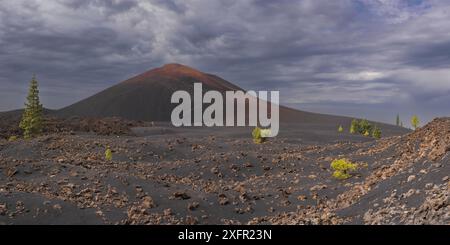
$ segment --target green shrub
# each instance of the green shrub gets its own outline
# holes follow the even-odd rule
[[[105,152],[105,160],[108,161],[112,161],[112,152],[110,148],[107,148]]]
[[[261,130],[259,127],[255,127],[257,128],[254,128],[252,132],[252,136],[254,143],[258,144],[262,143]]]
[[[351,177],[351,172],[356,170],[358,169],[358,165],[349,161],[350,160],[344,159],[336,159],[331,163],[331,167],[334,171],[332,176],[337,179],[341,179],[342,180],[347,179]]]
[[[14,136],[10,136],[8,139],[9,142],[12,142],[17,140],[19,138],[17,136],[13,135]]]
[[[338,132],[341,133],[345,130],[343,128],[341,124],[338,129]]]
[[[347,179],[351,177],[351,175],[343,172],[341,171],[334,171],[332,176],[337,179],[342,180],[343,180]]]
[[[263,139],[265,139],[271,136],[271,130],[269,129],[261,129],[261,130],[260,134]]]
[[[266,139],[266,138],[270,136],[271,132],[270,129],[262,129],[258,127],[257,127],[253,129],[252,133],[252,137],[255,144],[259,144],[263,143]]]

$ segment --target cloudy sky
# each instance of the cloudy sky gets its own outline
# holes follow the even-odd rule
[[[393,123],[398,112],[407,123],[414,112],[426,121],[438,116],[450,115],[450,1],[438,0],[276,0],[30,0],[0,0],[0,111],[21,108],[30,78],[34,72],[40,82],[42,102],[49,108],[61,108],[144,71],[168,63],[181,63],[209,73],[214,73],[246,89],[259,90],[279,90],[282,103],[297,108],[312,111],[361,117]]]

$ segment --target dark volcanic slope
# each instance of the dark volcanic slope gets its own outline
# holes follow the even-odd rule
[[[170,121],[170,116],[171,112],[176,105],[170,103],[171,95],[178,90],[193,91],[193,83],[200,82],[203,84],[203,90],[215,90],[223,92],[229,90],[243,90],[238,87],[214,75],[206,74],[185,66],[177,64],[170,64],[149,71],[118,84],[86,99],[60,110],[58,114],[66,116],[73,116],[71,115],[96,117],[117,116],[134,120],[157,121]]]
[[[170,121],[170,116],[171,112],[176,105],[169,102],[173,92],[179,90],[189,91],[192,95],[193,87],[193,83],[200,82],[203,84],[203,91],[214,90],[222,92],[230,90],[242,90],[241,88],[221,78],[214,75],[207,74],[186,66],[178,64],[169,64],[160,68],[156,68],[118,84],[86,99],[60,110],[55,113],[63,117],[72,116],[105,117],[119,116],[126,119],[150,121]],[[286,123],[296,123],[313,124],[322,128],[336,128],[340,125],[349,125],[352,119],[347,117],[334,116],[305,112],[292,109],[285,107],[280,107],[280,121]],[[408,130],[388,125],[381,125],[385,135],[395,135],[407,133]]]

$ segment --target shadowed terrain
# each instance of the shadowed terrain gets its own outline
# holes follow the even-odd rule
[[[51,134],[28,141],[19,140],[12,142],[0,139],[0,223],[7,224],[349,224],[449,224],[448,190],[449,182],[450,118],[436,120],[413,133],[376,140],[347,133],[340,134],[334,130],[312,130],[308,127],[284,125],[281,135],[260,145],[254,144],[249,136],[250,128],[180,129],[162,125],[131,128],[136,136],[101,136],[91,133],[78,132],[72,135]],[[354,173],[350,179],[340,180],[332,178],[331,161],[340,158],[347,158],[354,162],[368,165]],[[109,146],[113,153],[112,161],[105,161],[104,152]]]

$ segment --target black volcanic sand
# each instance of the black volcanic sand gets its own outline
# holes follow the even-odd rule
[[[257,146],[251,141],[251,128],[200,128],[178,129],[162,125],[132,129],[138,136],[100,136],[84,133],[72,135],[51,134],[28,141],[20,140],[12,142],[0,139],[0,224],[450,224],[449,193],[450,149],[450,119],[437,119],[425,127],[403,136],[393,136],[376,141],[370,138],[337,132],[337,128],[314,125],[283,125],[279,136]],[[330,163],[337,158],[348,158],[354,162],[368,165],[355,172],[348,180],[337,180],[331,177]],[[113,161],[104,161],[104,152],[108,146],[113,152]]]

